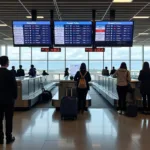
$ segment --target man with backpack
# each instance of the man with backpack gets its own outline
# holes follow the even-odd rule
[[[90,90],[89,85],[90,80],[91,82],[91,78],[90,74],[86,69],[86,64],[84,63],[82,63],[80,67],[80,71],[77,72],[74,78],[74,81],[77,81],[77,86],[78,102],[78,107],[79,113],[81,110],[81,113],[85,113],[84,112],[86,105],[86,98],[89,88]]]

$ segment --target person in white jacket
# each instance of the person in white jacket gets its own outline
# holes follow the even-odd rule
[[[117,79],[117,89],[119,100],[119,108],[118,112],[119,114],[123,114],[124,116],[126,109],[126,99],[128,87],[129,82],[130,84],[131,78],[130,73],[127,69],[127,66],[125,62],[122,62],[120,67],[115,73],[113,76],[114,77],[118,78]]]

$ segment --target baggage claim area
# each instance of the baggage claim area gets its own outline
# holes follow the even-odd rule
[[[16,139],[14,143],[10,144],[0,144],[0,150],[62,150],[150,150],[149,138],[150,130],[150,116],[148,94],[146,100],[146,111],[145,111],[141,89],[142,82],[146,77],[142,80],[140,75],[144,62],[150,62],[149,29],[150,22],[149,17],[149,13],[150,1],[130,0],[99,0],[90,1],[78,0],[74,1],[62,0],[45,0],[41,1],[25,0],[10,0],[6,1],[0,0],[0,56],[8,56],[9,60],[9,70],[13,67],[17,70],[20,64],[25,72],[25,76],[16,76],[18,96],[15,102],[15,107],[13,123],[13,134]],[[128,91],[125,100],[126,110],[120,110],[120,98],[118,94],[119,83],[123,84],[123,78],[126,79]],[[84,91],[80,86],[82,86],[88,89],[84,109],[80,113],[79,92]],[[36,72],[36,76],[31,76],[29,72],[30,65],[34,65]],[[120,73],[122,62],[126,64],[127,75]],[[85,70],[82,81],[80,81],[83,66]],[[76,76],[79,70],[79,79],[75,80]],[[87,73],[91,74],[87,82]],[[127,79],[131,77],[131,82]]]

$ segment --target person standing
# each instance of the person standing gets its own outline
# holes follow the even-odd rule
[[[17,71],[17,77],[20,77],[25,76],[25,73],[23,69],[22,70],[22,65],[19,65],[19,69]]]
[[[11,143],[15,141],[15,137],[12,136],[13,122],[13,115],[15,99],[17,99],[17,85],[16,80],[12,72],[7,69],[9,65],[9,60],[7,56],[1,56],[0,59],[0,66],[1,64],[0,71],[0,144],[3,144],[4,140],[3,124],[3,120],[5,116],[6,123],[5,125],[6,133],[5,131],[6,138],[6,142],[7,144]]]
[[[110,75],[113,75],[116,71],[115,67],[113,67],[110,73]]]
[[[109,76],[109,74],[108,67],[104,67],[106,68],[102,70],[102,75],[105,76]]]
[[[77,87],[78,103],[78,110],[82,112],[83,114],[86,106],[86,98],[89,88],[90,90],[89,85],[90,80],[91,82],[91,77],[89,72],[88,72],[86,68],[86,64],[84,63],[82,63],[80,67],[80,71],[77,72],[74,78],[74,81],[77,81]]]
[[[147,113],[147,110],[150,114],[150,69],[149,64],[148,62],[144,62],[143,67],[143,69],[141,70],[138,78],[141,83],[140,86],[140,91],[143,98],[143,113]],[[146,97],[148,100],[148,110],[147,108],[147,104]]]
[[[119,99],[119,108],[118,112],[119,114],[123,114],[124,116],[126,109],[126,98],[128,89],[128,85],[131,81],[131,78],[130,73],[127,69],[126,63],[124,62],[122,62],[120,68],[121,69],[119,69],[114,73],[113,77],[116,77],[117,79],[117,91]]]
[[[12,71],[11,69],[12,74],[16,77],[17,73],[15,69],[15,66],[12,66]]]
[[[32,77],[35,77],[36,75],[36,68],[34,68],[34,65],[31,65],[31,67],[29,71],[29,75]]]
[[[64,77],[68,77],[69,75],[69,68],[66,68],[65,70]]]

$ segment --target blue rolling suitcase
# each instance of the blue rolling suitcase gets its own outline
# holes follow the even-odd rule
[[[71,88],[67,88],[66,91],[66,96],[61,99],[60,112],[62,121],[63,120],[67,120],[65,119],[73,120],[77,119],[78,109],[77,97],[73,97],[72,95],[73,93],[73,89]],[[68,96],[69,90],[70,89],[71,96]]]

